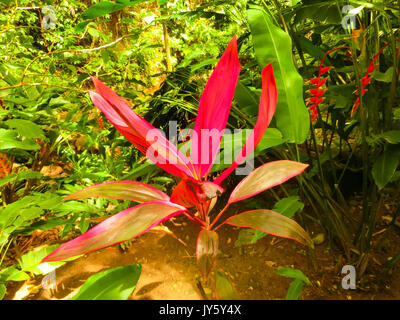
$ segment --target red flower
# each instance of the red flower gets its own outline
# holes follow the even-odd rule
[[[366,73],[362,78],[362,95],[364,95],[368,90],[364,88],[369,84],[372,79],[372,75],[371,77],[370,74],[377,66],[376,61],[379,56],[383,51],[391,42],[391,41],[387,43],[386,43],[374,57],[369,66]],[[357,111],[360,103],[360,98],[358,97],[355,102],[352,109],[351,114],[352,115]],[[358,95],[358,89],[357,89],[352,93],[357,93]]]
[[[326,56],[332,52],[344,48],[348,47],[339,47],[331,50],[326,53],[323,57],[319,66],[318,77],[311,79],[310,82],[317,87],[306,91],[313,96],[305,100],[313,104],[307,108],[311,111],[311,119],[314,120],[318,118],[318,105],[326,99],[323,96],[327,89],[320,89],[326,83],[327,77],[321,79],[321,76],[329,71],[333,67],[323,67],[323,63]]]

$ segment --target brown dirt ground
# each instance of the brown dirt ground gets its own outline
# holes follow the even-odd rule
[[[380,247],[380,252],[374,255],[371,263],[364,276],[357,280],[357,290],[344,290],[341,286],[341,269],[343,265],[349,264],[339,251],[331,250],[327,241],[316,247],[314,259],[308,258],[305,247],[291,240],[268,236],[251,245],[235,247],[234,243],[240,230],[231,226],[224,226],[219,229],[221,253],[218,254],[217,263],[229,276],[236,289],[240,299],[251,300],[284,299],[288,288],[292,280],[278,275],[274,271],[280,266],[299,268],[310,280],[311,284],[304,287],[301,299],[309,300],[354,299],[400,299],[400,286],[399,267],[395,268],[391,274],[383,274],[381,266],[392,253],[393,256],[400,239],[400,231],[396,228],[391,231],[387,240]],[[123,265],[142,263],[142,273],[137,286],[129,299],[182,300],[197,300],[203,298],[197,285],[198,273],[194,255],[196,238],[200,228],[183,217],[178,217],[165,224],[181,241],[163,232],[151,231],[134,240],[129,248],[124,250],[118,245],[90,253],[78,259],[67,263],[56,270],[57,290],[45,290],[40,287],[43,276],[39,276],[25,282],[10,282],[7,288],[5,299],[25,299],[29,300],[48,299],[68,299],[73,296],[88,277],[99,271]],[[30,288],[24,297],[15,294]],[[214,298],[213,291],[206,289],[209,298]]]

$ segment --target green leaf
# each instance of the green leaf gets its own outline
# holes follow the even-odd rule
[[[43,247],[29,252],[22,256],[19,264],[22,271],[29,272],[35,274],[45,274],[59,266],[65,264],[65,262],[52,262],[51,265],[47,263],[41,263],[41,260],[48,254],[60,246],[56,244],[49,246]]]
[[[123,266],[103,271],[89,277],[76,295],[71,300],[126,300],[135,288],[140,276],[142,268],[140,264],[133,264],[135,265]]]
[[[216,291],[218,299],[223,300],[238,300],[238,297],[232,284],[226,275],[222,270],[217,270],[215,274],[216,278]]]
[[[16,131],[10,130],[0,129],[0,150],[12,149],[15,148],[25,150],[36,150],[40,148],[40,146],[32,140],[30,139],[21,140],[17,138],[18,133]]]
[[[238,81],[237,84],[234,95],[234,99],[240,108],[240,110],[252,116],[257,116],[259,108],[259,99],[248,87],[244,85],[242,81]]]
[[[285,277],[292,278],[302,281],[307,284],[310,284],[309,278],[305,276],[301,270],[287,267],[282,267],[275,271],[278,274]]]
[[[298,300],[299,296],[300,297],[304,283],[302,280],[296,279],[290,284],[290,285],[287,292],[286,299],[287,300]]]
[[[391,83],[393,79],[393,74],[394,70],[393,66],[389,68],[388,68],[385,73],[380,72],[376,70],[375,69],[372,73],[371,71],[371,75],[375,80],[387,83]]]
[[[384,152],[377,159],[373,165],[372,170],[372,175],[375,182],[379,189],[382,189],[390,180],[394,174],[397,168],[399,162],[400,154],[400,150],[397,146],[393,145],[388,145]]]
[[[29,170],[25,170],[27,171],[22,171],[15,174],[12,174],[0,179],[0,187],[6,184],[6,183],[24,180],[29,179],[39,179],[43,176],[40,172]]]
[[[282,276],[284,276],[289,278],[293,278],[295,279],[290,285],[287,292],[286,299],[287,300],[297,300],[299,297],[303,288],[304,284],[310,284],[310,280],[305,276],[301,270],[285,267],[284,268],[280,268],[274,272]]]
[[[304,207],[304,203],[303,203],[299,200],[299,196],[293,196],[285,198],[284,198],[277,202],[272,210],[281,214],[289,218],[290,218],[298,211],[302,210]]]
[[[282,135],[282,134],[278,129],[274,128],[268,128],[256,148],[255,151],[256,154],[265,150],[266,149],[277,146],[282,144],[286,141],[285,140]]]
[[[307,137],[309,129],[309,113],[304,103],[303,92],[303,79],[297,71],[294,64],[292,54],[292,42],[290,36],[274,24],[270,15],[264,10],[256,6],[250,6],[247,12],[252,35],[256,59],[261,69],[272,62],[274,74],[276,80],[278,95],[277,108],[274,117],[276,121],[278,129],[282,132],[284,138],[290,142],[300,143],[304,142]]]
[[[13,119],[5,121],[5,124],[11,129],[16,129],[19,135],[20,135],[27,138],[45,138],[44,132],[43,131],[40,126],[28,120],[18,119]]]
[[[388,143],[393,144],[399,144],[400,142],[400,131],[398,130],[392,130],[390,131],[385,132],[381,135]]]
[[[303,36],[299,36],[295,39],[300,46],[303,51],[307,53],[311,56],[315,58],[319,61],[321,61],[324,56],[326,52],[320,48],[321,47],[314,45],[312,41]],[[330,57],[325,57],[324,64],[327,65],[332,65],[332,63],[329,58]]]
[[[15,267],[11,267],[6,273],[6,281],[24,281],[30,279],[30,276],[26,273],[23,271],[19,270]]]

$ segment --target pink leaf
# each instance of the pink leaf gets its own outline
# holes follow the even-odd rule
[[[175,145],[165,138],[164,134],[134,112],[125,101],[98,79],[92,78],[96,88],[97,92],[89,91],[90,96],[94,104],[104,113],[107,118],[115,127],[122,134],[153,162],[166,171],[174,175],[184,177],[192,177],[192,174],[188,167],[189,161],[177,148]]]
[[[293,220],[287,217],[273,211],[264,209],[248,211],[228,218],[224,223],[235,226],[255,229],[272,235],[295,240],[305,245],[313,247],[313,243],[307,232],[298,224]]]
[[[229,203],[231,203],[246,199],[255,195],[265,190],[280,184],[299,174],[304,171],[308,164],[304,164],[299,162],[287,160],[280,160],[267,163],[259,167],[252,172],[239,183],[233,191],[229,199]]]
[[[105,220],[86,232],[80,236],[64,244],[43,259],[42,262],[46,262],[63,260],[75,256],[87,253],[96,250],[131,239],[140,235],[148,231],[148,230],[172,217],[182,213],[186,209],[178,205],[169,202],[159,201],[147,202],[125,210]]]
[[[220,59],[206,85],[200,100],[199,108],[194,130],[195,137],[192,138],[193,144],[193,161],[195,169],[199,178],[207,175],[212,167],[215,158],[217,154],[222,136],[227,123],[231,105],[236,85],[240,71],[240,66],[237,49],[236,37],[233,37],[224,53]]]
[[[196,254],[198,266],[201,274],[205,282],[207,279],[209,274],[215,266],[216,258],[218,251],[218,234],[214,231],[202,229],[198,236],[196,248]]]
[[[102,197],[112,199],[129,200],[139,202],[145,202],[158,200],[163,201],[169,201],[169,196],[163,192],[152,186],[142,183],[134,181],[116,181],[114,182],[107,182],[84,188],[65,197],[63,200],[78,199],[83,199],[93,197]]]
[[[245,159],[256,147],[262,138],[275,112],[277,99],[277,92],[275,80],[273,73],[272,64],[268,64],[262,71],[262,90],[260,98],[259,111],[258,118],[255,126],[247,140],[241,152],[232,164],[232,165],[225,170],[214,182],[220,185],[224,179],[238,166],[242,163]]]

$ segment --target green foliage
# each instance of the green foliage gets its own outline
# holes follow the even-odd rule
[[[126,300],[135,288],[140,276],[142,267],[139,263],[134,265],[124,266],[102,271],[89,277],[76,295],[71,300]]]
[[[287,292],[286,299],[287,300],[296,300],[300,297],[302,290],[303,286],[306,285],[310,284],[310,282],[308,278],[304,275],[302,271],[298,269],[294,269],[286,267],[287,268],[280,268],[275,272],[278,274],[285,277],[291,278],[295,279],[294,280],[290,285]]]
[[[271,15],[261,8],[252,6],[248,10],[248,18],[251,28],[252,40],[254,44],[255,55],[260,68],[272,62],[278,93],[278,102],[275,114],[276,123],[286,140],[290,142],[301,143],[307,138],[309,127],[309,116],[304,104],[303,93],[303,79],[297,71],[292,58],[292,41],[289,35],[280,28],[274,24]]]

